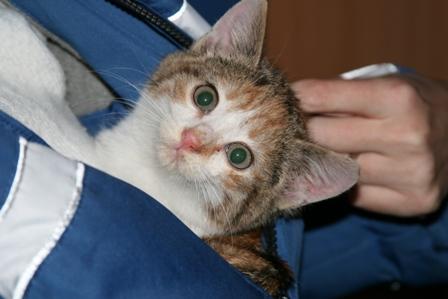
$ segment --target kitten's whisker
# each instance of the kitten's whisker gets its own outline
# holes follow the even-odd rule
[[[159,100],[155,100],[151,98],[150,94],[147,91],[143,90],[140,97],[140,101],[142,102],[142,106],[144,104],[149,104],[150,108],[154,109],[158,114],[162,115],[166,115],[169,111],[168,107],[166,104]]]
[[[207,200],[211,205],[214,210],[221,210],[224,215],[225,222],[228,228],[232,227],[231,226],[231,223],[228,211],[226,208],[222,199],[222,194],[220,197],[218,190],[218,188],[215,182],[211,179],[210,175],[203,170],[201,169],[199,173],[200,176],[206,186],[205,188],[207,193],[207,198],[204,200]],[[230,237],[232,236],[232,233],[229,233]]]
[[[116,72],[112,72],[113,68],[109,68],[108,70],[101,70],[97,72],[97,73],[106,77],[107,75],[107,77],[115,79],[120,82],[124,83],[129,86],[135,88],[137,87],[137,84],[133,83],[125,77],[121,75]],[[141,87],[145,86],[147,84],[141,83]],[[115,67],[115,69],[120,69],[117,67]],[[135,90],[139,90],[141,88],[139,88]]]
[[[140,74],[146,76],[144,77],[148,76],[148,72],[134,68],[123,66],[114,66],[116,67],[111,67],[105,72],[120,71],[120,70],[127,71],[132,71]]]
[[[137,102],[129,99],[123,98],[116,98],[111,100],[113,101],[111,102],[117,102],[130,108],[135,108],[137,106]]]
[[[109,112],[105,113],[96,115],[91,114],[83,116],[83,118],[88,119],[92,119],[104,117],[117,116],[128,116],[129,114],[129,112]]]
[[[151,99],[149,95],[145,92],[142,92],[142,94],[140,98],[139,107],[141,107],[144,112],[152,118],[157,118],[155,119],[160,120],[164,117],[167,117],[169,112],[167,109],[166,105],[162,105],[159,101],[155,101]]]
[[[198,184],[196,180],[193,180],[193,184],[196,192],[198,202],[200,202],[201,199],[200,198],[199,189],[198,191],[199,187],[198,189]]]
[[[109,77],[117,80],[118,81],[123,83],[132,88],[136,91],[137,94],[140,94],[140,92],[146,84],[142,83],[138,85],[133,83],[124,77],[116,73],[114,73],[110,71],[98,71],[98,74],[102,74],[104,76],[109,76]]]

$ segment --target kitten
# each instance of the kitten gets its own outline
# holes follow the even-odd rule
[[[303,205],[335,196],[350,188],[358,179],[358,166],[350,158],[327,150],[311,142],[305,127],[305,119],[300,110],[299,103],[287,82],[262,56],[267,7],[267,0],[243,0],[226,13],[209,33],[196,42],[190,50],[173,54],[164,59],[142,93],[136,107],[115,127],[103,130],[97,137],[90,137],[58,94],[48,97],[44,102],[15,96],[15,101],[11,102],[0,96],[0,108],[19,120],[37,133],[54,149],[67,157],[79,160],[124,180],[154,197],[170,210],[197,235],[202,238],[228,261],[266,289],[272,296],[278,296],[291,280],[290,271],[283,262],[263,249],[261,239],[261,228],[280,215],[291,215]]]

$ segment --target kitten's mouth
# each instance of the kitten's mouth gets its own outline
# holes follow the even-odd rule
[[[186,170],[187,166],[187,162],[188,156],[195,154],[190,150],[188,150],[185,146],[175,142],[173,143],[163,144],[159,149],[159,159],[162,166],[172,171],[177,171],[182,173]]]
[[[182,152],[177,149],[176,145],[170,144],[161,144],[163,145],[159,146],[158,153],[158,157],[160,162],[162,166],[171,170],[173,170],[179,166],[179,162],[184,158]]]
[[[186,183],[194,185],[202,182],[206,182],[203,166],[201,154],[192,151],[181,147],[175,143],[162,145],[159,152],[159,159],[161,167],[165,168],[169,172],[175,177],[180,178]]]
[[[173,153],[172,164],[174,164],[178,169],[181,165],[181,163],[185,163],[186,155],[188,155],[188,152],[187,152],[183,149],[176,146],[172,149]]]

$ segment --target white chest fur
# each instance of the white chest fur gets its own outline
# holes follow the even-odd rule
[[[113,129],[104,131],[96,139],[96,150],[98,154],[94,166],[127,182],[152,196],[175,215],[197,235],[201,237],[206,235],[210,235],[216,232],[208,218],[197,191],[185,181],[174,176],[161,166],[157,160],[157,156],[155,143],[158,139],[156,128],[141,130],[141,122],[132,113]]]

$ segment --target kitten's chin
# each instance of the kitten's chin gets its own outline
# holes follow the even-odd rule
[[[175,176],[183,178],[186,182],[195,183],[199,183],[205,181],[205,174],[203,174],[200,168],[201,161],[199,156],[198,158],[194,153],[190,153],[186,151],[180,151],[175,148],[175,146],[165,145],[160,145],[158,152],[158,158],[160,165],[170,173]]]
[[[158,161],[162,167],[170,171],[174,171],[177,167],[176,151],[169,146],[169,145],[162,144],[158,147],[157,151],[158,155]]]

